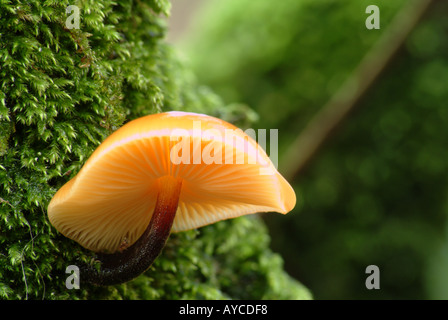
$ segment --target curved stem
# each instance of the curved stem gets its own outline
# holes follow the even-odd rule
[[[148,269],[161,252],[170,234],[172,225],[177,209],[182,183],[182,179],[169,176],[165,176],[158,179],[159,187],[159,192],[153,214],[150,223],[140,238],[131,246],[122,252],[118,252],[113,254],[99,254],[97,258],[101,263],[100,271],[90,265],[81,270],[80,276],[82,280],[98,285],[111,285],[123,283],[133,279]]]

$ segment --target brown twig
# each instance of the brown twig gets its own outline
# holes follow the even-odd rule
[[[326,104],[311,120],[285,153],[284,160],[280,165],[282,172],[286,179],[292,181],[311,159],[322,145],[328,138],[333,130],[339,125],[385,69],[403,44],[411,32],[417,25],[429,7],[436,0],[416,0],[411,2],[398,12],[396,16],[388,28],[373,47],[365,56],[353,73]]]

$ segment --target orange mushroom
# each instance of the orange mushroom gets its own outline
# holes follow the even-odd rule
[[[292,210],[296,201],[294,190],[278,172],[262,148],[243,131],[224,121],[207,115],[182,112],[168,112],[143,117],[129,122],[111,135],[96,149],[76,176],[65,184],[54,196],[48,207],[48,217],[53,226],[65,236],[76,241],[84,247],[96,252],[101,263],[101,269],[87,268],[80,278],[99,285],[107,285],[129,281],[146,270],[160,253],[171,231],[176,232],[200,227],[222,220],[258,212],[279,212],[285,214]]]

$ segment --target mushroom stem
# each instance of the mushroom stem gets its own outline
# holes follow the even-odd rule
[[[159,192],[153,214],[149,224],[142,236],[131,246],[122,252],[110,254],[98,254],[97,258],[101,263],[100,270],[88,265],[83,271],[81,268],[81,278],[90,283],[98,285],[111,285],[123,283],[133,279],[148,269],[161,252],[170,234],[171,228],[176,214],[182,183],[182,179],[169,176],[165,176],[158,179],[159,187]]]

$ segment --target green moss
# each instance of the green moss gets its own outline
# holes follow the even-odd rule
[[[311,297],[307,290],[287,276],[283,270],[281,258],[269,250],[269,239],[264,225],[254,218],[243,218],[224,222],[198,230],[172,235],[162,255],[146,274],[127,284],[104,288],[84,285],[78,290],[67,290],[65,268],[79,260],[88,260],[93,254],[58,233],[49,223],[46,214],[47,205],[58,188],[75,175],[92,152],[107,136],[127,121],[151,113],[172,110],[203,112],[240,125],[248,125],[255,114],[245,106],[235,105],[226,106],[217,95],[197,83],[192,73],[182,65],[172,48],[162,42],[166,27],[162,16],[169,14],[169,1],[44,1],[0,1],[0,183],[0,297],[4,299],[164,299],[281,298],[290,299]],[[67,5],[78,5],[81,11],[80,29],[68,29],[65,25]]]

